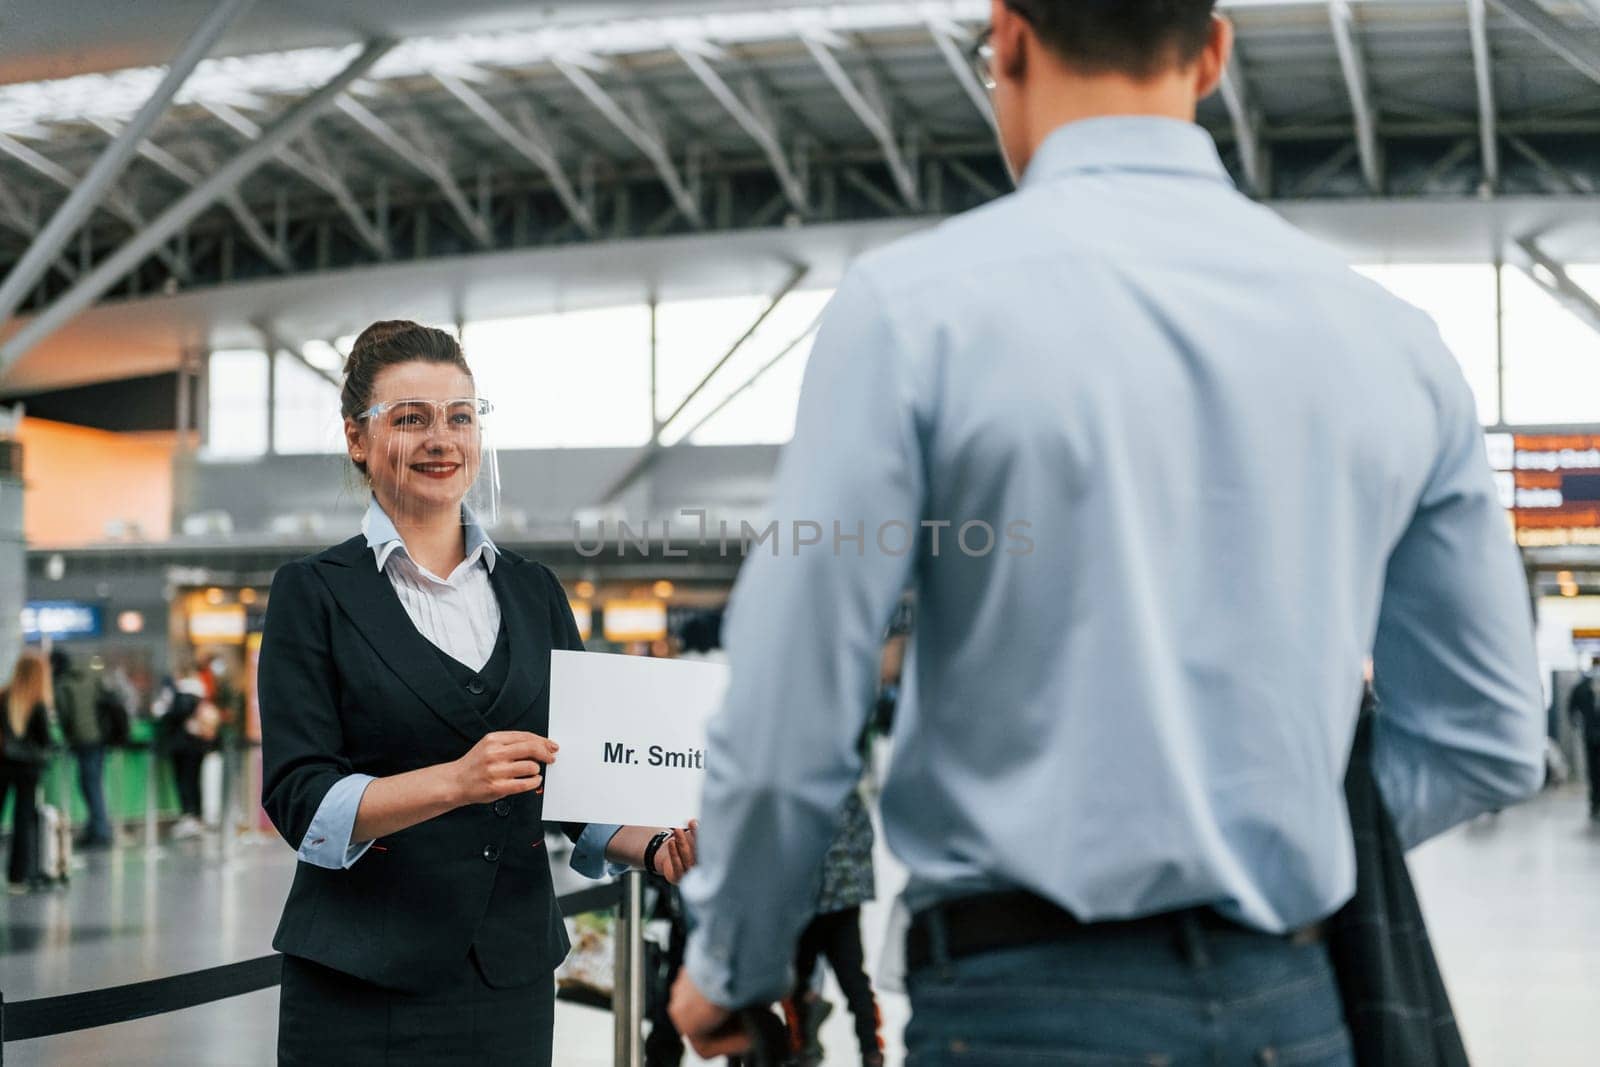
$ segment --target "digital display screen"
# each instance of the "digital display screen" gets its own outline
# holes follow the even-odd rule
[[[1490,463],[1495,469],[1502,502],[1512,514],[1518,544],[1524,547],[1600,545],[1600,434],[1578,433],[1544,434],[1491,433],[1485,436]]]
[[[54,640],[101,636],[103,629],[102,608],[97,604],[67,601],[29,601],[22,610],[22,628],[25,641],[38,641],[47,637]]]

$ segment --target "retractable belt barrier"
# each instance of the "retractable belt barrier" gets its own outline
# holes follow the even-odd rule
[[[9,1003],[0,994],[0,1064],[3,1064],[3,1043],[57,1035],[156,1016],[270,988],[280,983],[282,954],[273,954],[249,960],[120,986]],[[619,881],[559,897],[558,904],[564,917],[616,907],[622,900],[623,885]]]

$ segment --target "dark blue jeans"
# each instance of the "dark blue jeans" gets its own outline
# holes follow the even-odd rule
[[[107,811],[103,784],[106,749],[104,745],[87,745],[74,747],[78,770],[79,786],[89,814],[89,820],[84,835],[91,841],[109,842],[112,836]]]
[[[922,967],[907,977],[913,1015],[906,1033],[907,1067],[1023,1067],[1037,1065],[1208,1067],[1351,1067],[1353,1062],[1339,998],[1325,948],[1320,943],[1301,946],[1241,929],[1218,929],[1176,918],[1169,928],[1087,934],[1070,940],[986,953]]]

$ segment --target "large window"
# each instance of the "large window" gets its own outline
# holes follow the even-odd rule
[[[1504,317],[1506,364],[1506,421],[1513,424],[1600,423],[1600,332],[1577,316],[1520,271],[1507,268],[1504,286]],[[1600,267],[1572,268],[1571,277],[1591,292],[1600,293]]]
[[[817,317],[832,295],[831,290],[795,291],[780,302],[662,436],[668,445],[686,439],[693,444],[783,443],[792,436],[800,386]],[[658,418],[667,419],[759,316],[771,299],[765,295],[661,303],[657,310]]]
[[[649,308],[640,305],[477,322],[465,327],[464,345],[481,394],[495,403],[494,439],[499,449],[636,446],[647,443],[651,433],[649,410]]]
[[[342,431],[343,423],[339,409],[339,389],[300,361],[281,353],[276,356],[276,375],[275,446],[278,453],[291,454],[339,453],[345,450]]]
[[[212,353],[209,366],[207,427],[209,435],[205,451],[208,457],[226,459],[256,456],[265,452],[267,444],[267,412],[268,366],[265,352],[248,350],[225,350]]]

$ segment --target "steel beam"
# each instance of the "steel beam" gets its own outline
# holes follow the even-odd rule
[[[957,25],[944,21],[931,21],[928,26],[936,45],[958,83],[973,105],[994,132],[998,133],[997,121],[990,95],[980,82],[961,45],[964,34]]]
[[[67,190],[70,197],[81,185],[81,180],[59,164],[26,145],[0,133],[0,152],[9,156],[53,183]],[[119,191],[112,189],[106,191],[99,205],[122,220],[136,232],[144,228],[147,221],[131,200]],[[174,274],[185,281],[189,278],[187,266],[167,249],[163,248],[154,252]]]
[[[4,373],[19,357],[91,305],[118,280],[251,173],[303,130],[393,47],[393,41],[381,40],[369,44],[331,82],[291,107],[257,140],[188,192],[40,314],[34,317],[0,347],[0,374]]]
[[[603,88],[597,83],[587,69],[572,60],[558,59],[554,65],[606,119],[645,156],[657,173],[679,210],[698,228],[705,227],[705,219],[697,197],[679,173],[663,137],[647,118],[632,116]]]
[[[959,158],[952,157],[943,161],[947,169],[987,199],[994,199],[1004,194],[999,188],[984,178]]]
[[[1486,0],[1468,0],[1469,23],[1477,88],[1482,165],[1485,184],[1491,191],[1499,188],[1501,171],[1498,137],[1498,119],[1493,77],[1492,57],[1488,40]]]
[[[1260,115],[1255,105],[1242,69],[1241,57],[1236,49],[1223,73],[1220,89],[1231,122],[1241,159],[1241,165],[1252,194],[1263,198],[1270,196],[1266,158],[1260,135]]]
[[[222,198],[223,204],[234,217],[248,240],[276,267],[285,273],[293,273],[294,264],[281,245],[274,241],[247,207],[236,189]],[[172,177],[190,187],[200,184],[204,177],[199,171],[152,141],[146,139],[138,147],[138,154]],[[95,120],[95,124],[113,136],[119,134],[116,124],[108,120]]]
[[[0,324],[5,322],[87,219],[121,173],[138,146],[167,109],[169,104],[237,15],[250,6],[253,0],[219,0],[175,57],[153,94],[139,109],[122,132],[103,151],[0,285]]]
[[[804,183],[783,149],[775,121],[770,114],[770,110],[757,100],[746,100],[733,90],[699,50],[681,43],[674,46],[675,51],[711,94],[762,151],[791,206],[802,215],[809,213]]]
[[[1582,195],[1595,195],[1597,191],[1596,184],[1586,177],[1556,165],[1520,137],[1507,137],[1507,143],[1516,152],[1535,165],[1539,170],[1559,183]]]
[[[752,388],[817,330],[822,321],[823,313],[819,312],[801,333],[797,335],[764,364],[685,432],[681,440],[687,441],[725,410],[739,397]]]
[[[298,346],[291,345],[284,338],[271,324],[262,320],[257,320],[251,323],[261,335],[269,358],[281,353],[289,356],[337,389],[342,389],[342,383],[337,376],[309,360]]]
[[[882,91],[875,78],[868,72],[863,72],[860,86],[845,71],[827,43],[811,35],[804,35],[801,40],[829,81],[877,142],[900,195],[913,210],[921,210],[921,201],[915,174],[895,136]]]
[[[1357,143],[1363,173],[1371,192],[1382,194],[1384,185],[1384,167],[1381,144],[1377,132],[1377,116],[1364,57],[1356,37],[1350,0],[1328,0],[1328,10],[1339,59],[1354,115]]]
[[[335,169],[331,165],[316,140],[308,134],[301,137],[302,147],[316,159],[309,159],[286,147],[275,154],[278,161],[312,184],[328,193],[345,214],[359,239],[383,260],[392,258],[393,250],[386,234],[369,220],[359,202]],[[214,104],[205,106],[212,114],[246,139],[253,141],[261,138],[262,130],[258,124],[227,105]]]
[[[1600,333],[1600,300],[1572,278],[1564,265],[1544,251],[1539,245],[1536,238],[1527,237],[1516,239],[1516,245],[1528,259],[1528,263],[1518,265],[1531,281],[1595,331]]]
[[[531,162],[545,174],[557,196],[575,223],[588,237],[598,237],[598,228],[589,206],[580,199],[547,138],[540,135],[531,121],[531,114],[524,113],[521,128],[496,109],[473,88],[456,76],[436,71],[433,76],[444,88],[505,143]]]
[[[1591,79],[1600,82],[1600,50],[1587,43],[1583,36],[1533,0],[1491,0],[1496,7],[1553,51]]]
[[[1442,156],[1421,174],[1394,191],[1396,196],[1415,195],[1429,195],[1435,182],[1447,174],[1475,151],[1479,148],[1471,139],[1464,139],[1457,142]]]
[[[438,159],[436,153],[423,150],[409,141],[390,125],[348,94],[337,101],[338,109],[398,157],[434,182],[475,241],[485,249],[493,245],[492,234],[482,216],[471,206],[446,165]]]
[[[0,183],[0,224],[31,240],[36,239],[41,230],[36,212],[29,211],[6,185]],[[80,270],[64,255],[58,257],[53,264],[56,270],[69,280],[76,280]]]

